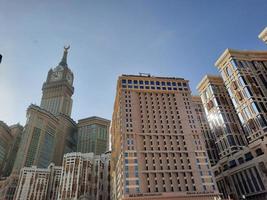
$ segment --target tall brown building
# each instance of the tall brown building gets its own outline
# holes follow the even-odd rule
[[[208,200],[218,196],[218,194],[208,158],[204,142],[201,136],[201,131],[194,108],[190,89],[187,80],[180,78],[157,77],[147,76],[123,75],[119,77],[117,84],[117,92],[114,107],[111,130],[112,155],[113,199],[119,200],[130,199],[171,199],[175,200],[182,199],[202,199]]]
[[[34,165],[40,168],[46,168],[52,162],[59,166],[62,162],[64,153],[71,152],[76,150],[75,136],[76,130],[76,124],[70,117],[72,105],[72,101],[71,97],[74,91],[73,84],[73,75],[67,64],[67,56],[69,47],[64,49],[62,60],[54,69],[49,70],[46,81],[43,85],[43,94],[40,107],[36,105],[30,105],[27,111],[27,120],[23,132],[20,146],[13,170],[14,172],[18,173],[23,166],[30,167]]]

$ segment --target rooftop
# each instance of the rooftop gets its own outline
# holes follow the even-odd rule
[[[122,74],[122,77],[134,77],[138,78],[142,77],[146,78],[165,79],[181,80],[185,80],[184,78],[176,77],[164,77],[152,76],[148,73],[139,73],[139,75],[132,75]]]

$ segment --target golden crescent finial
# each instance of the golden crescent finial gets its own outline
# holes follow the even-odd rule
[[[64,48],[67,52],[68,49],[70,49],[70,45],[66,46],[64,46]]]

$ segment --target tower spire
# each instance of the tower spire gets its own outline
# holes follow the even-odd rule
[[[67,63],[67,58],[68,50],[70,49],[70,45],[66,46],[64,46],[64,49],[63,56],[60,63],[59,64],[59,65],[67,67],[68,66]]]

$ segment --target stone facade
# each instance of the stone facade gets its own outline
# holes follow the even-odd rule
[[[111,126],[112,161],[112,165],[113,200],[134,199],[208,199],[213,199],[218,197],[218,193],[214,177],[211,171],[210,165],[201,131],[193,105],[192,98],[189,86],[188,81],[181,78],[155,77],[148,75],[123,75],[118,78],[117,89]]]

